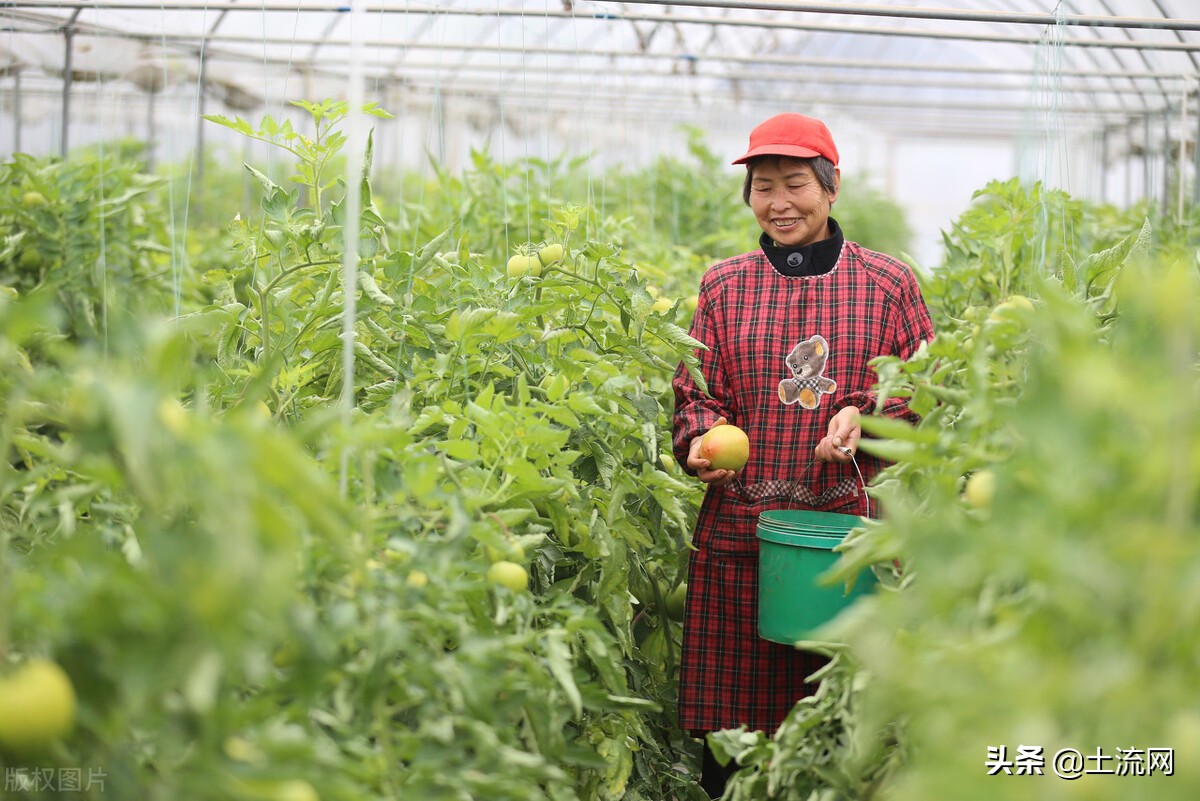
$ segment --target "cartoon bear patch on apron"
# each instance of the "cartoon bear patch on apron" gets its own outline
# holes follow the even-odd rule
[[[822,375],[828,358],[829,347],[826,340],[820,335],[815,335],[798,343],[786,358],[786,363],[793,376],[780,382],[778,390],[780,399],[786,406],[798,403],[805,409],[814,409],[820,407],[821,395],[834,393],[837,387],[836,382]]]
[[[818,409],[823,395],[835,393],[838,387],[835,381],[823,375],[829,356],[828,342],[819,334],[797,343],[785,360],[792,375],[779,383],[778,392],[781,401],[787,405],[799,404],[804,409]],[[743,502],[750,503],[775,502],[800,503],[812,508],[824,507],[847,496],[858,496],[858,480],[851,474],[819,493],[805,484],[803,478],[769,480],[745,484],[738,477],[730,486],[732,492]],[[809,461],[802,474],[814,461]]]

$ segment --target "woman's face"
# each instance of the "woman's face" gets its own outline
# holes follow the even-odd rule
[[[836,187],[840,184],[840,172],[835,172],[835,191],[831,194],[821,185],[811,166],[803,161],[782,156],[756,163],[751,177],[750,206],[760,226],[772,241],[781,246],[802,246],[828,238],[827,223],[831,206],[837,195]]]

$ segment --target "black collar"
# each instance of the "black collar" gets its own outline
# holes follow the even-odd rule
[[[800,247],[778,246],[768,236],[765,232],[760,235],[760,247],[776,271],[790,277],[821,275],[830,272],[837,263],[845,237],[836,221],[830,216],[828,223],[831,234],[829,238]]]

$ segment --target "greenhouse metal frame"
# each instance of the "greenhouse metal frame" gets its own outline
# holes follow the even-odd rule
[[[699,127],[722,151],[733,152],[751,120],[787,108],[829,118],[847,144],[848,167],[919,210],[927,243],[989,174],[1018,173],[1100,201],[1122,203],[1146,196],[1166,207],[1196,196],[1200,22],[1180,0],[1097,0],[1045,3],[998,0],[950,9],[909,3],[588,2],[564,0],[335,3],[298,0],[81,3],[28,0],[2,3],[5,31],[0,34],[0,97],[8,123],[0,125],[0,151],[67,152],[71,146],[104,137],[133,136],[153,143],[151,160],[169,162],[233,141],[203,121],[205,113],[288,116],[288,100],[363,96],[402,118],[379,128],[378,163],[417,166],[428,156],[456,170],[468,161],[470,150],[488,147],[505,156],[586,155],[598,164],[646,161],[682,146],[681,124]]]

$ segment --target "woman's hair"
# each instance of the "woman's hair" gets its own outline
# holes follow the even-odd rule
[[[769,160],[779,160],[786,159],[810,166],[819,183],[827,193],[832,194],[837,191],[836,174],[836,167],[830,160],[822,156],[804,158],[776,155],[764,155],[752,158],[748,161],[742,196],[746,205],[750,204],[751,185],[755,168]]]

